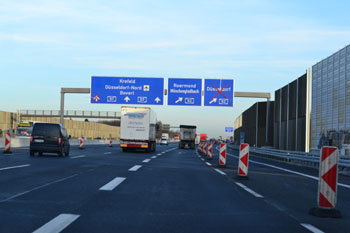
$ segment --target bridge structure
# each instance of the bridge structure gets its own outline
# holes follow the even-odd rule
[[[94,111],[72,110],[64,110],[62,115],[60,110],[19,110],[18,113],[19,119],[23,117],[55,117],[59,118],[62,116],[65,118],[88,118],[109,119],[113,119],[120,120],[120,112],[104,111]]]

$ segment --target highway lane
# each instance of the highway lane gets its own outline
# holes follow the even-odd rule
[[[98,146],[88,146],[84,151],[72,146],[71,157],[49,156],[30,158],[26,150],[15,150],[14,156],[0,155],[0,167],[30,164],[30,166],[0,171],[0,217],[1,221],[0,232],[30,232],[48,229],[58,232],[57,228],[64,226],[64,232],[231,232],[236,230],[246,232],[311,232],[300,224],[305,223],[327,232],[344,232],[344,229],[349,229],[347,221],[349,214],[341,208],[344,220],[318,219],[307,215],[308,209],[316,205],[316,198],[317,182],[312,180],[285,173],[272,168],[250,163],[249,181],[239,181],[235,179],[237,158],[229,157],[227,169],[216,168],[217,154],[212,162],[198,156],[194,150],[178,150],[176,145],[158,146],[157,151],[153,153],[123,153],[116,147]],[[348,198],[339,193],[339,203],[349,210]],[[249,189],[263,197],[258,197],[248,192]],[[260,160],[275,165],[276,161]],[[304,171],[304,168],[294,166],[293,169]]]

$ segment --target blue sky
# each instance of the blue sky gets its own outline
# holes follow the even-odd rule
[[[236,91],[272,92],[304,74],[307,68],[349,44],[350,38],[350,19],[348,12],[350,5],[349,1],[250,1],[219,0],[213,1],[16,1],[0,1],[0,56],[1,84],[0,89],[2,98],[0,110],[13,111],[20,109],[59,109],[59,96],[61,87],[90,87],[90,75],[111,76],[129,76],[195,78],[216,78],[235,79]],[[233,125],[234,119],[258,99],[237,99],[234,108],[182,107],[155,107],[159,120],[172,125],[187,124],[196,124],[200,132],[207,133],[211,136],[225,136],[224,127]],[[89,95],[68,95],[66,99],[66,109],[77,110],[93,110],[120,111],[120,105],[91,105]]]

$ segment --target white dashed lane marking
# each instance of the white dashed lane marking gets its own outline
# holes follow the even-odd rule
[[[124,177],[117,177],[115,178],[111,181],[105,185],[100,188],[99,190],[107,191],[111,191],[120,184],[127,178]]]
[[[86,157],[86,155],[80,155],[78,156],[74,156],[70,157],[70,159],[74,159]]]
[[[310,231],[314,233],[324,233],[324,232],[311,225],[312,224],[301,223],[301,225]]]
[[[221,171],[222,170],[217,169],[213,169],[216,171],[220,174],[222,175],[226,175],[226,173]]]
[[[62,231],[79,217],[81,215],[67,214],[61,214],[56,217],[38,229],[33,232],[34,233],[58,233]]]
[[[142,167],[142,165],[136,165],[132,167],[127,171],[136,171]]]
[[[111,154],[113,153],[111,152],[105,152],[104,154],[106,155]]]
[[[154,159],[158,157],[157,156],[153,156],[150,158]]]
[[[144,163],[148,163],[151,159],[146,159],[142,161]]]
[[[250,193],[256,197],[261,198],[263,198],[263,196],[257,193],[244,185],[238,182],[235,182],[235,184],[239,186],[245,190],[246,191]]]

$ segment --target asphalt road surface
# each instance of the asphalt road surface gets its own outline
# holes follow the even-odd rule
[[[339,179],[337,207],[343,215],[343,219],[317,218],[308,214],[309,208],[317,206],[317,170],[283,163],[251,156],[248,181],[236,179],[238,161],[237,152],[228,150],[227,168],[218,168],[217,149],[212,160],[208,160],[195,150],[185,149],[178,149],[176,143],[168,146],[157,146],[157,151],[152,153],[123,153],[118,146],[88,146],[83,150],[72,146],[70,157],[60,157],[48,154],[41,157],[30,157],[28,149],[14,149],[11,155],[0,154],[0,232],[34,232],[38,233],[59,232],[167,232],[285,232],[350,232],[350,177],[340,176]]]

